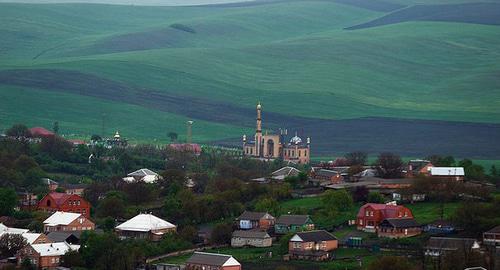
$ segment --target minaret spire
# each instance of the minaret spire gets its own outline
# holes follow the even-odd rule
[[[262,126],[261,111],[262,107],[260,103],[260,101],[259,100],[257,107],[257,117],[256,121],[257,119],[256,131],[257,133],[261,133],[262,131]]]

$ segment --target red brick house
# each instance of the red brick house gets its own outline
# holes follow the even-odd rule
[[[74,194],[61,193],[52,192],[47,194],[43,199],[39,201],[38,205],[38,209],[51,213],[54,213],[58,211],[65,212],[78,213],[83,215],[87,218],[91,217],[90,216],[90,203],[78,195]]]
[[[420,225],[416,222],[414,218],[387,218],[382,221],[379,226],[377,233],[378,237],[397,238],[403,238],[410,237],[418,235],[422,233],[422,229]]]
[[[245,211],[236,219],[238,228],[244,230],[255,229],[264,230],[268,230],[274,227],[276,220],[273,216],[268,213],[264,212],[255,212]]]
[[[291,259],[300,259],[320,261],[330,259],[331,257],[331,251],[332,251],[338,248],[338,241],[336,237],[326,231],[322,230],[317,231],[301,232],[297,233],[290,239],[289,244],[289,255]]]
[[[406,171],[404,171],[406,177],[411,178],[416,177],[420,175],[424,175],[427,176],[433,166],[434,165],[430,162],[431,161],[418,159],[419,160],[410,160],[408,163]]]
[[[241,270],[242,268],[240,263],[230,255],[218,254],[213,253],[195,252],[186,262],[186,270],[210,270],[208,269],[215,270]]]
[[[392,219],[403,218],[413,218],[411,210],[405,207],[400,205],[382,204],[369,203],[362,206],[358,212],[356,222],[358,230],[361,230],[369,232],[376,232],[379,227],[380,223],[385,219],[392,218]]]
[[[74,213],[60,212],[58,211],[53,214],[43,222],[44,224],[44,232],[49,233],[49,232],[68,231],[76,231],[95,230],[95,224],[90,220],[83,215],[84,214]]]
[[[36,244],[28,245],[19,251],[17,255],[18,263],[21,264],[25,259],[29,259],[33,265],[34,265],[39,269],[56,269],[60,265],[61,257],[68,252],[74,250],[78,250],[79,246],[75,245],[71,245],[67,243],[63,242],[53,243]]]

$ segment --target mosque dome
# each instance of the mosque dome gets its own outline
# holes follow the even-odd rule
[[[120,139],[120,136],[118,131],[117,130],[114,136],[115,139]]]
[[[290,139],[290,143],[293,144],[300,144],[302,143],[302,139],[296,135]]]
[[[257,110],[258,108],[260,110],[262,106],[261,107],[260,101],[257,106]]]

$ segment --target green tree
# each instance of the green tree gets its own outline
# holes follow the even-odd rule
[[[231,241],[232,232],[232,228],[231,224],[219,224],[215,225],[212,231],[210,242],[213,244],[229,244]]]
[[[79,267],[83,267],[86,265],[85,264],[81,255],[78,251],[70,251],[68,252],[62,256],[61,261],[61,266],[71,268]]]
[[[178,134],[175,132],[169,132],[167,135],[170,139],[171,142],[173,142],[177,141],[178,137]]]
[[[3,216],[9,216],[13,214],[14,210],[14,208],[17,204],[17,196],[16,192],[12,189],[8,188],[0,188],[0,215]]]
[[[353,200],[350,194],[345,190],[339,190],[337,191],[329,190],[325,192],[324,196],[322,196],[322,200],[323,208],[328,209],[334,209],[340,212],[349,210],[353,205]]]
[[[124,200],[116,196],[106,196],[106,198],[105,198],[99,202],[99,204],[97,208],[97,213],[96,213],[98,217],[102,217],[123,218],[125,215],[125,204]]]
[[[6,135],[9,136],[17,138],[21,138],[30,137],[31,135],[30,131],[29,130],[25,125],[20,124],[16,124],[14,125],[6,131]]]
[[[0,236],[0,254],[3,258],[7,257],[11,257],[16,255],[16,253],[27,245],[27,243],[23,236],[19,234],[13,234],[7,233]]]
[[[381,194],[377,192],[369,192],[367,196],[367,202],[370,203],[384,203],[385,201],[385,199],[382,194]]]
[[[365,165],[367,162],[367,157],[368,157],[366,153],[357,151],[359,152],[355,152],[347,153],[345,156],[345,157],[349,165],[349,166],[360,165]]]
[[[391,153],[385,152],[387,153],[381,153],[378,157],[375,163],[375,165],[379,175],[384,178],[394,178],[401,177],[402,167],[403,169],[403,163],[401,159],[398,155]]]
[[[265,197],[258,200],[255,205],[255,211],[264,212],[268,212],[275,216],[279,215],[281,211],[281,208],[279,202],[275,199],[271,197]]]
[[[294,233],[288,233],[280,238],[279,243],[279,249],[280,255],[284,255],[288,254],[289,250],[289,242],[292,237],[293,237]]]

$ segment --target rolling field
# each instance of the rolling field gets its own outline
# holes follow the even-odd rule
[[[102,115],[106,115],[107,134],[119,129],[124,136],[136,142],[166,142],[166,132],[173,131],[184,134],[186,119],[195,119],[195,141],[237,143],[243,133],[251,134],[253,128],[255,103],[260,100],[264,107],[264,128],[271,130],[284,127],[313,138],[313,155],[324,156],[355,150],[371,152],[394,151],[406,156],[445,154],[482,159],[500,159],[500,147],[496,141],[500,134],[500,50],[499,1],[480,2],[463,0],[420,1],[400,0],[351,0],[281,1],[277,0],[189,7],[166,7],[77,4],[0,4],[0,129],[18,122],[50,128],[54,121],[60,121],[63,133],[85,138],[94,133],[101,133]]]

